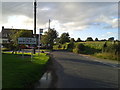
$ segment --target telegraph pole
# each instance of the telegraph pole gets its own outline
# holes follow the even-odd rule
[[[36,9],[37,3],[36,5],[36,0],[35,0],[34,5],[34,38],[36,38]],[[35,47],[34,49],[34,55],[35,53]],[[34,47],[36,46],[35,44]]]
[[[50,30],[50,22],[51,22],[49,18],[49,23],[48,30]]]

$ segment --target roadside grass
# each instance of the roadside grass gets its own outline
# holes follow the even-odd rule
[[[102,53],[95,53],[93,56],[104,59],[115,60],[116,60],[120,61],[120,57],[119,59],[120,56],[116,55],[112,53],[108,53],[104,52]]]
[[[6,88],[22,88],[31,87],[35,82],[41,78],[46,69],[47,63],[49,60],[49,55],[48,57],[45,53],[41,53],[39,57],[38,54],[34,54],[33,60],[31,61],[30,53],[25,53],[25,58],[22,58],[21,53],[19,53],[16,55],[14,55],[9,52],[6,52],[2,54],[2,66],[3,70],[2,73],[2,85],[3,89]]]
[[[0,49],[3,51],[9,51],[11,49],[5,48]]]
[[[7,48],[2,48],[2,51],[9,51],[11,49]],[[49,49],[40,49],[40,51],[52,51]],[[25,49],[29,51],[30,50],[31,52],[31,49]]]

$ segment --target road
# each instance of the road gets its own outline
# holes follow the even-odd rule
[[[115,65],[117,64],[110,62],[107,63],[103,60],[99,62],[100,61],[95,59],[95,58],[83,56],[84,55],[75,54],[71,52],[63,51],[54,51],[50,53],[52,54],[54,58],[53,63],[56,73],[58,79],[57,80],[56,87],[59,88],[118,88],[118,69]]]

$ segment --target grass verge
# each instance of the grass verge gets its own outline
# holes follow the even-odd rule
[[[2,77],[3,75],[2,79],[3,78],[2,84],[3,89],[6,88],[25,88],[30,86],[38,80],[39,80],[41,76],[42,76],[45,71],[47,64],[47,63],[49,59],[49,55],[48,57],[45,53],[41,53],[39,57],[38,54],[34,54],[33,60],[31,61],[30,53],[26,53],[25,56],[24,60],[21,55],[21,53],[19,53],[16,55],[14,55],[10,53],[3,53],[2,55],[2,59],[3,63],[2,61],[3,70],[2,75],[3,73]]]
[[[95,53],[93,56],[104,59],[115,60],[116,60],[120,61],[118,57],[119,57],[119,56],[112,53],[107,53],[103,52],[105,53]]]

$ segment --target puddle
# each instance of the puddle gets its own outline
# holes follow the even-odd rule
[[[58,79],[56,74],[56,70],[53,63],[52,59],[50,59],[50,61],[48,63],[47,69],[45,70],[47,70],[44,74],[40,79],[40,80],[35,83],[34,86],[34,90],[37,90],[39,88],[56,88],[57,86],[57,81]]]
[[[37,82],[35,84],[34,88],[49,88],[52,82],[52,75],[50,71],[49,71],[45,73],[44,74],[41,79]]]

